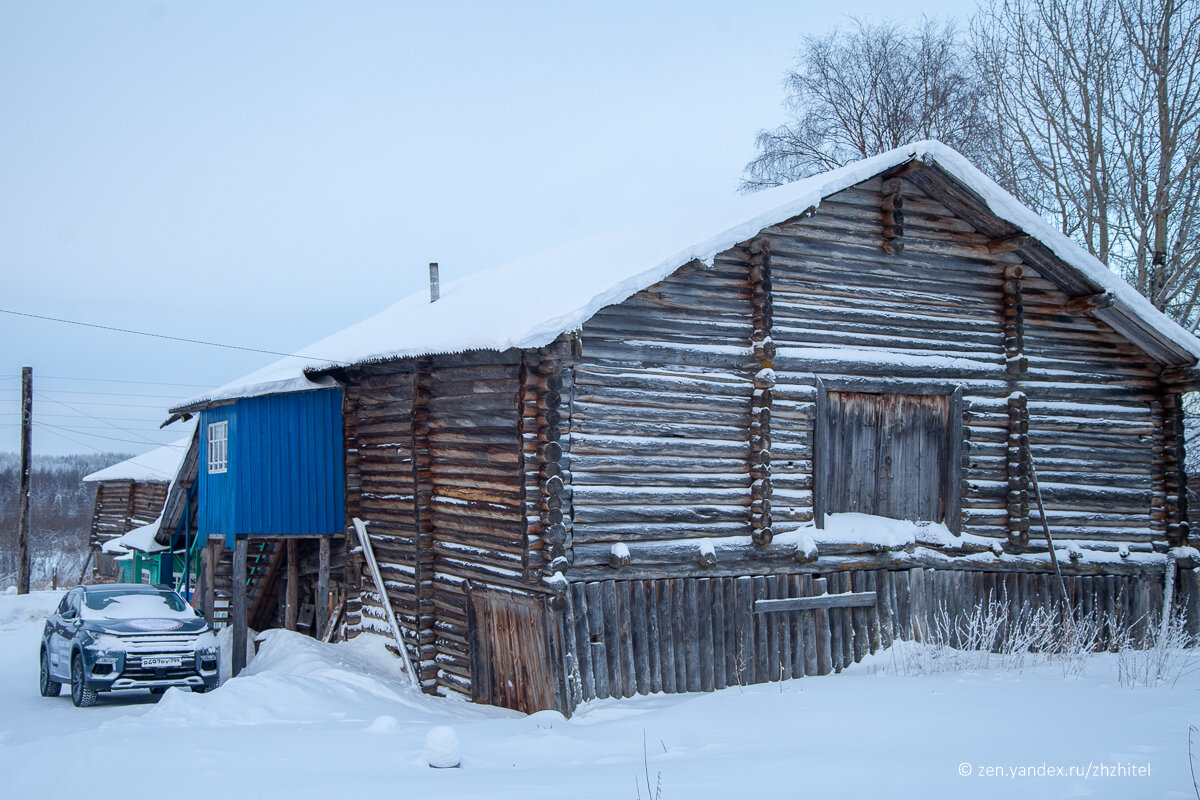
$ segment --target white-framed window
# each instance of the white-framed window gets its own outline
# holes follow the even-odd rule
[[[228,421],[217,421],[209,424],[207,430],[207,468],[209,474],[225,473],[228,469]]]

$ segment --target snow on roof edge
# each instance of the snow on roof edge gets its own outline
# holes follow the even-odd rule
[[[1038,240],[1062,261],[1104,289],[1154,333],[1200,360],[1200,340],[1163,314],[1114,272],[1016,199],[957,152],[940,142],[926,139],[830,171],[740,198],[721,207],[741,220],[730,226],[727,215],[709,219],[711,209],[669,223],[592,239],[481,271],[444,284],[440,304],[430,304],[424,291],[415,292],[389,308],[244,377],[197,396],[172,409],[172,413],[250,397],[330,388],[337,383],[326,376],[314,381],[306,373],[392,359],[483,350],[521,349],[545,346],[563,334],[578,329],[602,308],[619,303],[695,260],[711,266],[716,256],[769,227],[805,213],[829,196],[913,159],[936,165],[978,194],[993,213]],[[540,317],[506,308],[501,296],[505,280],[528,269],[557,279],[565,263],[575,268],[562,291],[572,300],[551,317]],[[596,282],[586,267],[610,264],[605,255],[639,258],[641,251],[627,247],[630,237],[649,253],[644,259],[613,268],[616,280],[591,287],[594,291],[571,299],[576,283]],[[459,330],[437,324],[439,315],[450,316],[473,300],[479,305],[476,322],[497,324]],[[413,318],[418,320],[407,333],[402,328]],[[429,330],[447,331],[431,339]]]
[[[964,184],[977,192],[996,216],[1018,227],[1045,246],[1057,257],[1095,283],[1113,294],[1116,300],[1163,338],[1179,345],[1196,359],[1200,360],[1200,339],[1154,307],[1149,300],[1098,259],[1019,201],[955,150],[935,141],[914,143],[928,150],[933,162]]]
[[[155,537],[162,522],[162,513],[153,522],[135,528],[112,541],[126,550],[136,550],[148,554],[167,550],[167,546],[157,543]]]
[[[183,438],[84,476],[82,482],[127,481],[157,483],[171,483],[175,478],[179,467],[185,457],[191,442],[195,426],[193,421],[189,426],[189,434]]]

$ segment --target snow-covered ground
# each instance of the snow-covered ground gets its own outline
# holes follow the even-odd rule
[[[1133,690],[1119,686],[1113,656],[1093,656],[1082,676],[1065,678],[1062,666],[1042,664],[1017,671],[956,671],[912,675],[898,666],[913,660],[884,652],[842,674],[703,694],[660,696],[588,703],[569,721],[551,711],[532,715],[423,696],[408,689],[401,667],[372,636],[344,645],[324,645],[286,631],[270,633],[247,672],[206,696],[171,690],[156,704],[147,693],[102,698],[94,709],[74,709],[67,694],[49,700],[38,696],[36,651],[42,620],[61,595],[43,592],[26,597],[0,595],[0,798],[55,798],[175,795],[191,798],[587,798],[1018,797],[1194,798],[1188,751],[1188,725],[1200,725],[1200,671],[1186,673],[1172,686]],[[422,758],[426,736],[435,726],[450,726],[460,739],[462,769],[430,769]]]

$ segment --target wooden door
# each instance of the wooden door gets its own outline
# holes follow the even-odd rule
[[[816,464],[820,493],[819,513],[857,512],[898,519],[945,522],[957,529],[957,446],[959,427],[953,424],[954,397],[950,394],[922,395],[827,391],[818,421]]]
[[[472,696],[475,701],[514,709],[527,713],[555,708],[555,676],[550,628],[551,616],[545,597],[472,587],[470,593],[471,621]]]

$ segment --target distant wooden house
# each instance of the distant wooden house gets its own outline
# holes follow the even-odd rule
[[[588,698],[700,690],[836,671],[896,636],[917,636],[939,606],[955,613],[994,596],[1018,610],[1061,602],[1051,556],[1056,554],[1074,613],[1104,612],[1144,628],[1171,594],[1197,619],[1196,553],[1188,545],[1181,394],[1195,387],[1200,342],[952,151],[923,142],[627,237],[593,240],[453,283],[435,304],[416,296],[257,374],[174,409],[181,416],[252,398],[340,387],[343,450],[344,498],[346,519],[364,519],[382,581],[351,551],[343,580],[352,591],[346,630],[390,635],[390,605],[424,688],[524,710],[571,709]],[[270,504],[278,491],[260,483],[249,489]]]
[[[168,490],[191,441],[190,436],[85,476],[83,482],[95,484],[95,498],[89,542],[92,549],[93,575],[118,578],[118,566],[114,559],[122,551],[111,546],[122,536],[135,529],[153,523],[162,513]],[[111,545],[106,552],[105,545]]]

